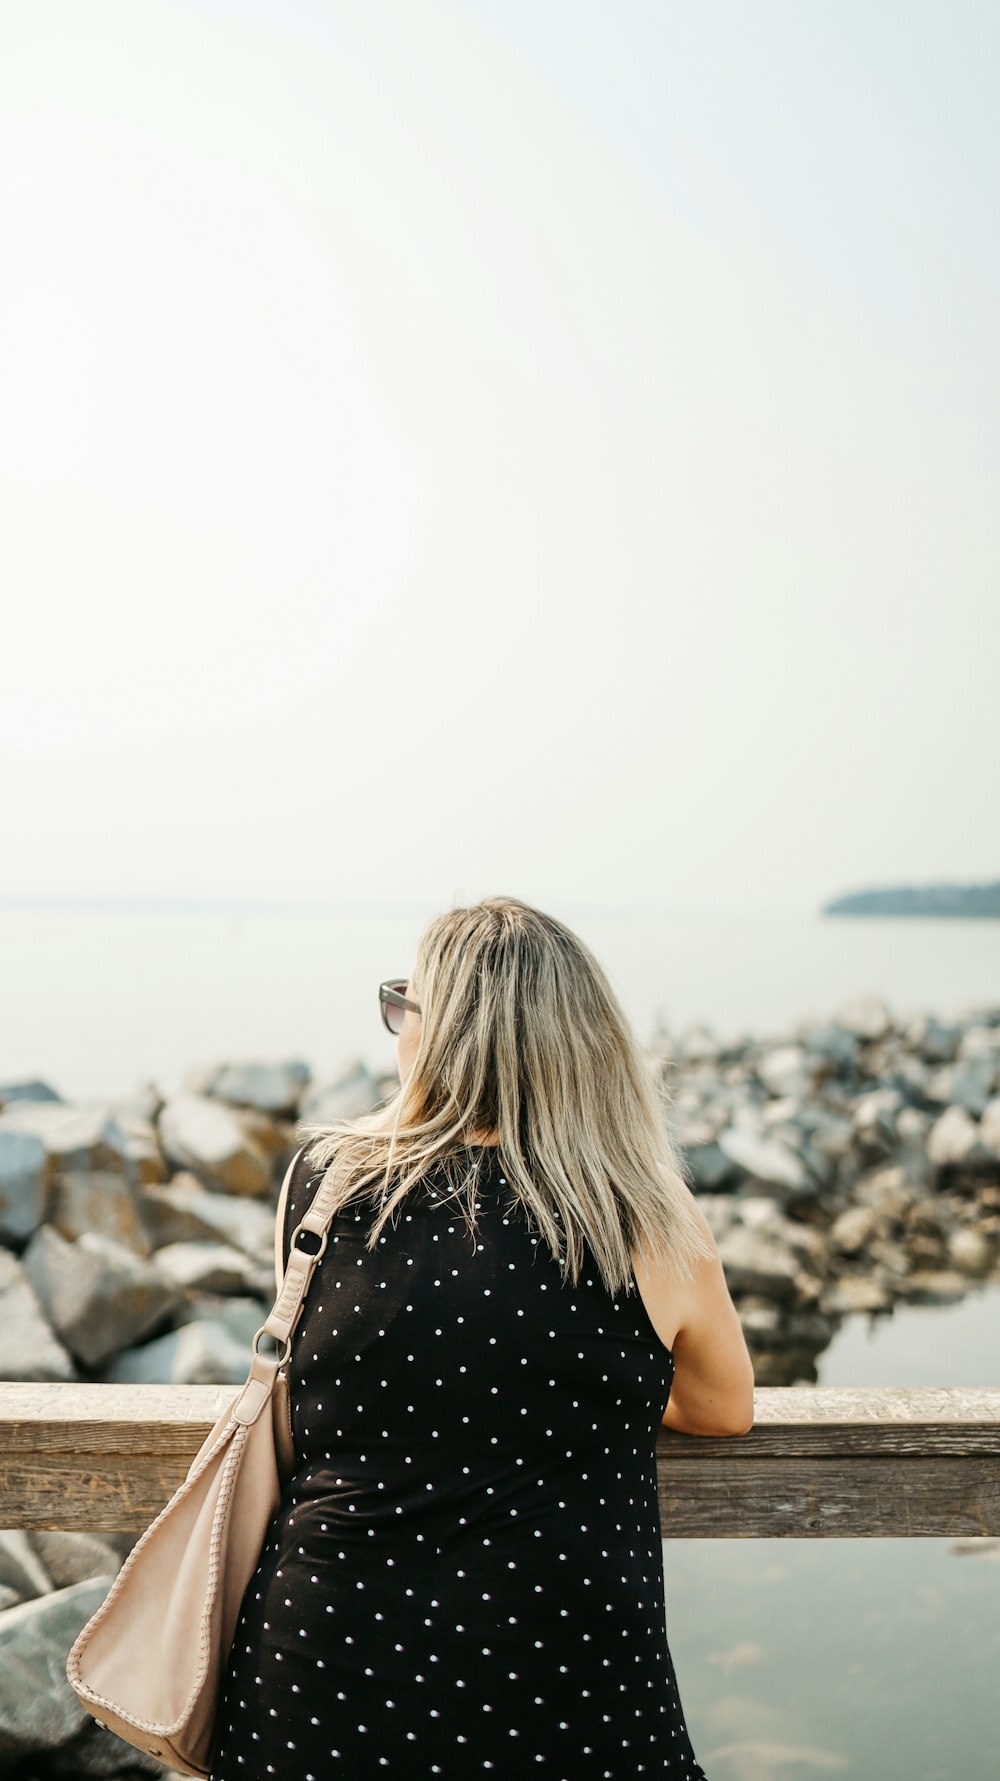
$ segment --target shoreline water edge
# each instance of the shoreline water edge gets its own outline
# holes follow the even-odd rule
[[[896,1018],[882,999],[866,995],[845,1004],[825,1021],[798,1022],[764,1038],[719,1039],[704,1025],[655,1034],[647,1049],[664,1076],[670,1125],[694,1190],[712,1226],[761,1386],[815,1380],[817,1358],[848,1314],[890,1315],[894,1304],[955,1301],[981,1282],[1000,1280],[1000,1004]],[[45,1081],[0,1082],[0,1379],[241,1384],[248,1372],[251,1341],[274,1297],[273,1235],[277,1195],[302,1122],[356,1117],[376,1106],[399,1085],[354,1058],[320,1081],[300,1059],[219,1062],[190,1068],[178,1093],[165,1099],[151,1081],[124,1098],[67,1102]],[[0,1647],[18,1656],[18,1690],[0,1689],[0,1765],[5,1775],[159,1774],[162,1765],[122,1746],[122,1766],[108,1768],[107,1738],[62,1686],[66,1654],[138,1536],[0,1530]],[[21,1685],[32,1674],[43,1701]]]

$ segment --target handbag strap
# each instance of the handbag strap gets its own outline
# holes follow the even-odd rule
[[[336,1209],[333,1170],[328,1170],[308,1209],[291,1234],[288,1264],[283,1267],[283,1240],[286,1202],[293,1173],[304,1150],[304,1145],[294,1155],[284,1178],[276,1213],[275,1238],[275,1275],[279,1290],[271,1310],[253,1338],[254,1352],[258,1353],[256,1339],[266,1331],[284,1343],[285,1351],[279,1358],[284,1364],[291,1350],[291,1337],[299,1318],[315,1266],[326,1250],[329,1226]],[[313,1251],[302,1251],[294,1240],[303,1229],[319,1238],[319,1247]]]

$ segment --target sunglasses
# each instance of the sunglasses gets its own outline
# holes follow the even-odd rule
[[[420,1013],[419,1005],[405,997],[404,993],[407,986],[408,979],[383,981],[379,987],[379,998],[381,1017],[386,1028],[393,1036],[398,1036],[402,1029],[407,1009]]]

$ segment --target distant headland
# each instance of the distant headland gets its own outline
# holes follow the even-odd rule
[[[823,904],[820,911],[822,915],[905,916],[964,918],[1000,918],[1000,880],[979,884],[934,883],[921,886],[904,885],[865,889],[836,897]]]

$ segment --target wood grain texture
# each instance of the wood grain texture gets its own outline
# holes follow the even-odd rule
[[[656,1443],[661,1528],[666,1538],[1000,1536],[1000,1388],[757,1388],[754,1427],[742,1437],[703,1437],[662,1430]],[[168,1502],[217,1417],[237,1396],[241,1386],[170,1386],[0,1382],[0,1528],[141,1532]]]

